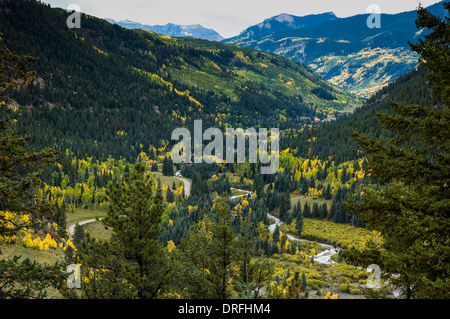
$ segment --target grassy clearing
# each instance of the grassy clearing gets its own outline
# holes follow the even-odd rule
[[[321,252],[324,249],[316,243],[311,242],[302,242],[302,253],[298,254],[275,254],[269,259],[273,264],[275,269],[274,280],[280,282],[281,288],[277,290],[283,297],[283,292],[287,292],[286,282],[289,282],[288,278],[293,276],[294,272],[305,273],[307,280],[308,299],[314,299],[323,298],[326,293],[339,294],[339,299],[355,299],[364,298],[364,289],[368,274],[365,270],[354,267],[343,262],[335,255],[331,258],[338,263],[332,264],[324,264],[313,262],[307,256],[314,255]],[[354,243],[362,245],[367,239],[371,238],[377,240],[381,240],[379,236],[366,229],[358,228],[343,224],[336,224],[331,221],[305,218],[301,236],[298,235],[295,226],[295,221],[289,225],[284,224],[280,227],[280,231],[292,234],[299,237],[307,239],[336,245],[342,247],[347,247],[349,244]]]
[[[320,243],[303,241],[302,242],[298,242],[300,243],[302,248],[301,250],[308,255],[315,255],[325,250],[326,249],[319,244]],[[282,228],[279,229],[282,231]]]
[[[110,239],[113,233],[111,229],[106,229],[104,225],[99,221],[95,222],[84,225],[83,227],[86,233],[88,233],[93,237],[98,240],[106,241]]]
[[[240,173],[236,173],[226,172],[225,174],[228,178],[232,187],[242,187],[240,184],[241,175]],[[249,185],[253,185],[253,180],[252,180],[245,177],[244,178],[243,182],[246,187],[245,189],[249,189]]]
[[[369,238],[379,242],[381,239],[379,235],[366,229],[354,227],[347,224],[337,224],[331,221],[325,220],[317,220],[309,218],[303,218],[303,230],[301,234],[301,237],[306,239],[313,240],[338,246],[344,248],[348,247],[351,244],[356,244],[362,246]],[[279,226],[281,230],[298,236],[295,226],[295,220],[292,224]]]
[[[54,264],[55,262],[64,260],[64,251],[60,249],[39,250],[30,248],[25,248],[20,239],[14,244],[2,244],[0,247],[2,254],[0,254],[0,260],[10,259],[16,256],[21,256],[20,261],[28,258],[32,261],[35,261],[41,264]],[[69,209],[67,213],[67,225],[69,225],[84,220],[93,218],[106,216],[106,210],[102,209],[88,209],[76,208],[72,213]],[[101,239],[109,238],[110,234],[108,233],[111,231],[102,230],[103,226],[100,222],[94,222],[93,225],[89,224],[85,226],[90,233],[96,238]],[[46,236],[44,235],[40,234],[42,238]]]
[[[67,218],[67,225],[69,225],[80,221],[98,217],[102,217],[106,216],[107,212],[106,209],[90,209],[76,208],[72,211],[68,210],[66,214]]]
[[[293,276],[296,270],[300,274],[305,273],[307,284],[307,290],[309,295],[308,299],[317,299],[322,298],[328,292],[334,294],[338,293],[340,298],[345,299],[364,298],[361,288],[366,281],[369,274],[363,269],[359,269],[344,263],[332,264],[323,264],[311,261],[310,259],[306,260],[303,255],[281,254],[275,254],[270,260],[274,268],[274,280],[278,280],[282,288],[279,291],[282,298],[287,291],[286,285]]]
[[[26,248],[24,247],[19,239],[19,242],[11,245],[7,244],[2,245],[1,248],[2,254],[0,254],[0,260],[6,260],[11,259],[15,256],[20,256],[19,262],[28,258],[32,261],[35,261],[41,264],[53,264],[58,261],[62,261],[64,258],[64,251],[60,249],[56,250],[52,249],[46,250],[41,250]]]
[[[169,187],[167,188],[172,188],[173,184],[174,182],[177,190],[182,182],[177,178],[170,176],[164,176],[162,173],[158,172],[154,172],[156,179],[160,179],[162,187],[165,188],[164,186]],[[166,192],[167,191],[163,191],[163,195],[165,196]]]
[[[39,250],[27,248],[23,247],[22,243],[16,243],[11,245],[9,244],[4,244],[0,246],[2,252],[0,255],[0,260],[9,260],[16,256],[19,256],[19,263],[23,261],[28,258],[32,262],[34,261],[42,265],[52,265],[58,262],[64,262],[64,251],[60,249],[56,250],[52,249],[46,250]],[[51,286],[46,289],[47,294],[46,299],[61,299],[62,297],[61,293],[55,287]]]
[[[328,204],[327,205],[328,210],[329,209],[331,208],[332,200],[326,200],[317,196],[309,196],[301,195],[291,194],[291,205],[292,207],[297,204],[299,200],[302,206],[302,210],[305,203],[306,202],[312,207],[313,203],[316,202],[320,205],[324,203]]]
[[[231,194],[232,196],[243,195],[247,193],[247,192],[240,191],[235,189],[233,189],[231,190]]]

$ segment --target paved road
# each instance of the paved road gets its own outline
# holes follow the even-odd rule
[[[184,186],[183,187],[185,196],[188,197],[190,196],[192,182],[186,178],[175,176],[175,178],[176,178],[183,181]],[[72,224],[67,227],[69,233],[69,237],[71,240],[73,236],[75,231],[76,223],[75,223],[73,224]],[[81,221],[78,222],[79,225],[83,225],[97,221],[97,219],[93,218],[91,219],[89,219]]]
[[[91,219],[89,219],[77,222],[77,223],[72,224],[67,227],[69,233],[69,237],[71,240],[73,236],[75,231],[76,224],[83,225],[97,221],[96,217]]]
[[[314,257],[314,260],[318,262],[328,264],[335,262],[331,260],[331,256],[339,252],[340,249],[334,247],[330,245],[316,242],[326,249]],[[174,176],[178,179],[182,180],[184,184],[184,189],[185,195],[187,198],[190,194],[192,182],[187,179],[180,176]],[[268,217],[274,219],[275,223],[269,226],[269,231],[273,233],[275,227],[284,224],[284,223],[276,217],[272,215],[268,214]],[[233,199],[251,194],[252,192],[247,190],[235,189],[244,193],[239,195],[231,196],[230,199]],[[69,236],[71,240],[75,230],[76,223],[75,223],[68,226]],[[77,222],[79,225],[83,225],[97,221],[97,219],[93,218]],[[287,235],[290,240],[312,242],[316,241],[312,241],[298,238],[291,235]]]
[[[183,181],[184,185],[183,187],[184,191],[185,197],[189,197],[190,195],[192,182],[189,180],[185,178],[176,176],[174,177],[176,178]]]

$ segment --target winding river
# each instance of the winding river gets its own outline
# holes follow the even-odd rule
[[[292,241],[306,242],[310,242],[317,243],[325,249],[314,256],[314,261],[317,262],[327,264],[335,263],[331,258],[334,254],[338,253],[340,249],[336,248],[331,245],[309,240],[299,238],[289,234],[286,236]],[[272,234],[276,227],[285,224],[280,219],[268,213],[268,218],[274,220],[273,224],[269,225],[269,230]],[[178,171],[176,177],[182,180],[184,184],[185,193],[186,197],[190,195],[191,183],[190,181],[182,177]],[[235,188],[231,188],[231,190],[235,190],[241,192],[242,194],[230,196],[229,199],[234,199],[252,194],[252,192],[247,190],[243,190]],[[76,223],[75,223],[68,226],[69,236],[71,237],[73,236]],[[88,220],[80,221],[79,224],[82,225],[93,222],[98,221],[95,219],[90,219]]]
[[[292,241],[306,242],[310,242],[317,243],[325,249],[319,253],[314,256],[314,261],[320,263],[329,264],[336,263],[330,257],[336,254],[340,251],[340,248],[336,248],[331,245],[309,240],[299,238],[289,234],[286,236]],[[273,224],[269,225],[269,230],[272,234],[276,227],[285,223],[280,219],[268,213],[268,218],[274,220]],[[244,190],[233,188],[230,189],[236,190],[244,193],[243,194],[231,196],[229,199],[235,199],[239,197],[246,196],[252,193],[251,191]]]

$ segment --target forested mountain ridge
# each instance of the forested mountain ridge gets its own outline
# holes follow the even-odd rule
[[[91,16],[81,15],[81,29],[67,29],[66,21],[70,13],[32,1],[19,0],[0,2],[0,31],[3,35],[2,44],[19,54],[25,54],[37,57],[37,63],[30,66],[36,70],[36,81],[25,89],[12,95],[14,104],[22,105],[18,129],[30,135],[32,145],[42,147],[55,144],[87,156],[126,158],[134,160],[142,149],[147,151],[151,146],[165,148],[169,143],[171,130],[176,127],[193,125],[193,119],[203,119],[204,127],[211,126],[223,128],[225,124],[237,127],[278,127],[282,129],[323,119],[331,112],[358,105],[359,99],[330,84],[298,63],[282,57],[232,45],[190,38],[172,38],[140,30],[128,30]]]
[[[434,30],[410,48],[420,56],[418,69],[399,78],[374,95],[352,114],[326,118],[341,91],[305,85],[297,89],[275,74],[298,74],[297,80],[314,78],[301,65],[276,57],[221,44],[212,49],[210,42],[187,39],[173,39],[141,31],[125,31],[84,15],[85,30],[69,30],[57,27],[69,13],[51,10],[33,1],[0,1],[0,22],[7,39],[0,46],[0,299],[155,299],[155,305],[161,305],[160,299],[179,299],[167,314],[190,313],[186,299],[230,299],[256,299],[252,313],[270,313],[275,299],[337,299],[384,298],[433,299],[450,298],[450,187],[450,111],[450,18],[440,19],[420,7],[415,25]],[[260,175],[262,160],[257,163],[214,163],[174,164],[165,140],[158,140],[158,150],[149,142],[177,125],[188,125],[196,116],[219,127],[245,123],[279,125],[282,133],[277,173]],[[29,49],[39,60],[34,65],[36,74],[28,69],[33,57],[17,55],[8,45],[27,55]],[[68,149],[33,150],[52,143]],[[268,71],[264,76],[256,71],[263,58]],[[304,89],[312,95],[289,95]],[[21,135],[24,131],[31,137],[32,145]],[[313,104],[320,97],[325,104]],[[223,101],[220,114],[217,101]],[[449,2],[443,4],[450,14]],[[359,146],[349,143],[350,136]],[[40,25],[46,30],[33,30]]]
[[[431,90],[431,85],[429,81],[426,77],[427,72],[427,68],[418,68],[400,77],[380,90],[365,102],[363,106],[358,108],[352,113],[341,117],[334,121],[327,122],[309,129],[303,129],[299,130],[291,129],[284,131],[281,138],[281,149],[288,148],[296,155],[307,158],[316,156],[320,159],[325,160],[331,157],[337,163],[354,160],[359,158],[364,155],[359,151],[356,141],[350,135],[350,130],[354,130],[377,138],[389,136],[389,132],[383,130],[376,115],[378,113],[392,114],[393,110],[389,102],[394,101],[426,106],[435,106],[440,103],[432,97]]]
[[[301,28],[296,27],[261,35],[253,35],[245,32],[241,35],[222,41],[267,52],[273,52],[303,63],[316,72],[334,84],[362,97],[368,97],[401,75],[406,73],[416,67],[418,55],[409,49],[408,41],[416,42],[419,37],[426,34],[429,30],[417,29],[414,22],[417,16],[416,11],[409,11],[396,14],[380,14],[380,28],[368,28],[367,23],[370,14],[362,14],[344,18],[331,19],[318,24]],[[442,1],[426,8],[432,13],[441,17],[446,16]]]

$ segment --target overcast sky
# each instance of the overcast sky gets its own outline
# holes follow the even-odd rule
[[[213,29],[226,38],[236,35],[248,27],[260,23],[265,19],[282,13],[286,13],[301,16],[332,11],[339,17],[345,17],[357,14],[366,13],[368,5],[377,4],[381,9],[381,13],[395,13],[414,10],[419,5],[419,0],[224,0],[218,1],[210,0],[72,0],[43,0],[44,3],[50,3],[52,7],[66,8],[70,4],[78,4],[82,12],[101,18],[111,18],[117,21],[129,19],[143,24],[154,25],[170,23],[181,24],[200,24],[205,27]],[[420,0],[424,8],[441,0]]]

